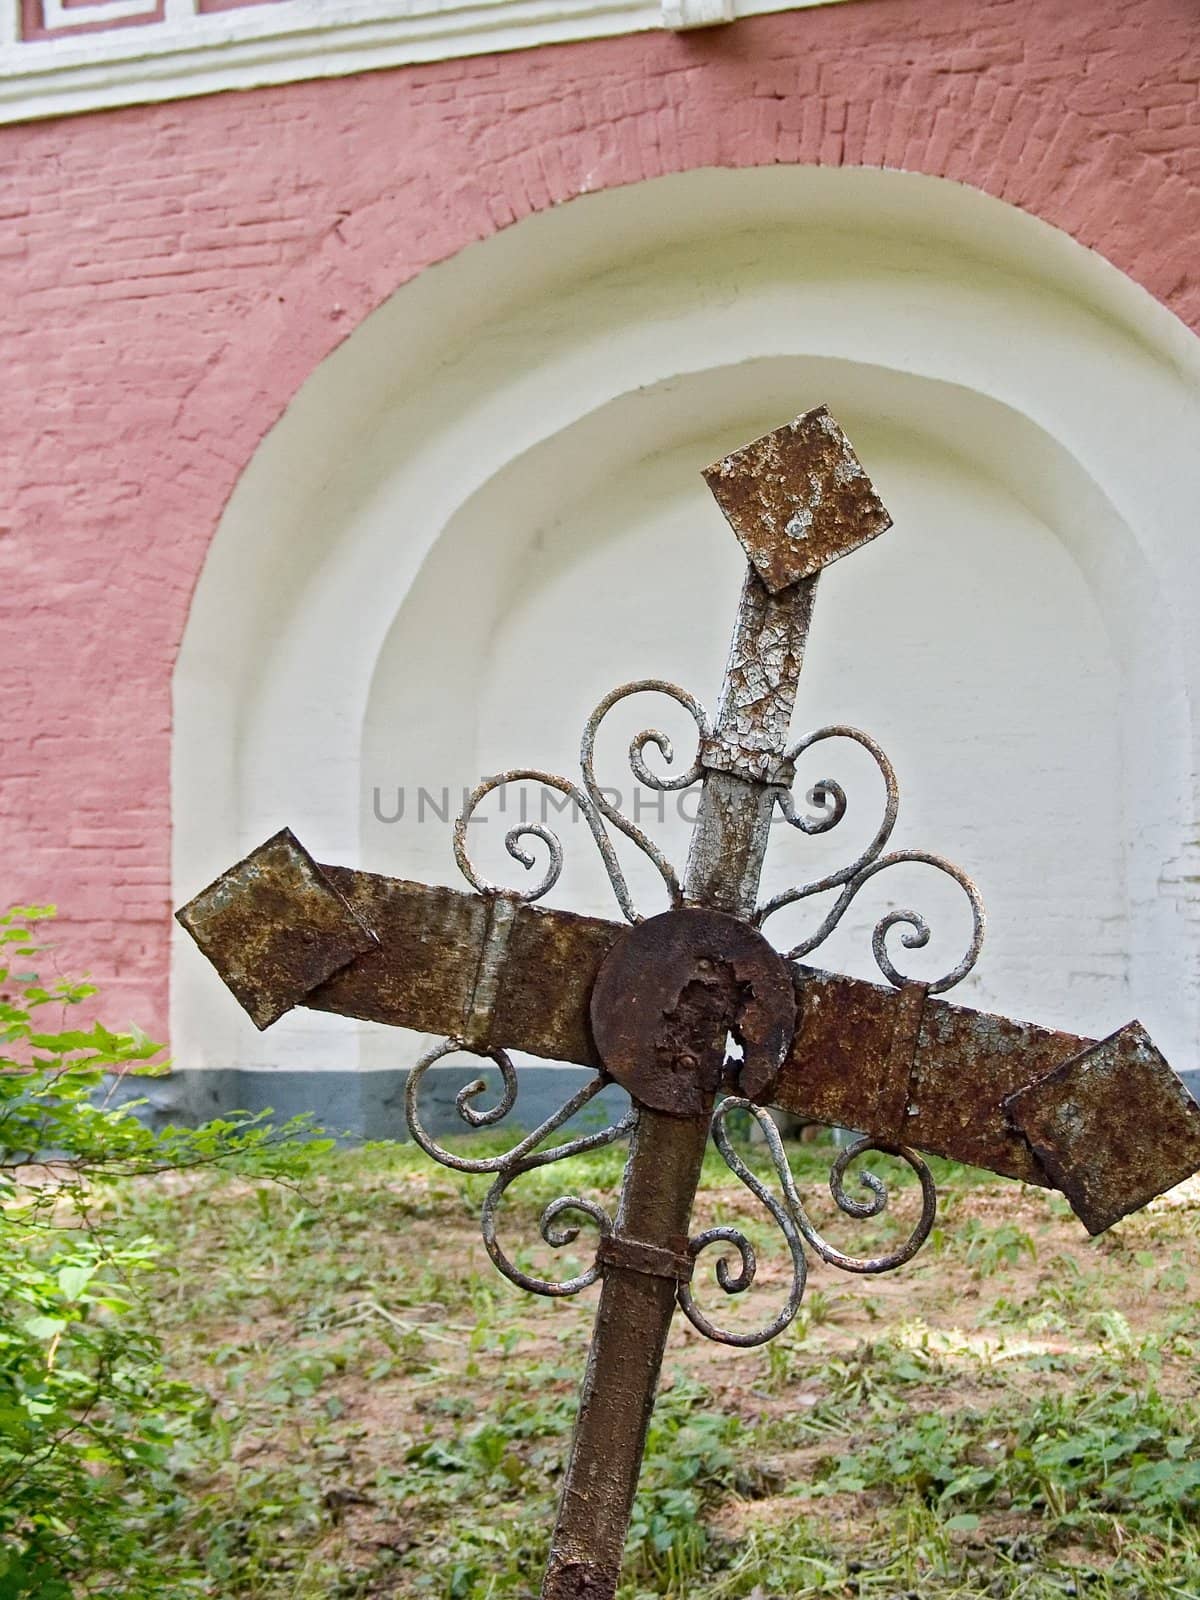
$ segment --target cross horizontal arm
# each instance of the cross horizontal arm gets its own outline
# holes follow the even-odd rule
[[[325,865],[321,870],[377,935],[380,949],[358,958],[303,999],[309,1008],[435,1033],[469,1035],[477,980],[487,955],[495,898],[388,878],[353,869]],[[589,997],[597,972],[626,927],[603,919],[505,901],[512,919],[492,974],[493,991],[487,1017],[474,1042],[480,1047],[495,1046],[600,1069],[588,1022]]]
[[[799,1013],[791,1050],[776,1079],[772,1100],[779,1108],[815,1121],[850,1126],[882,1139],[1063,1192],[1091,1234],[1098,1233],[1200,1169],[1200,1108],[1136,1021],[1100,1042],[932,999],[918,983],[896,990],[794,965]]]
[[[1200,1168],[1200,1110],[1136,1023],[1101,1042],[937,1000],[916,983],[898,989],[793,964],[797,1011],[794,1035],[770,1096],[772,1105],[810,1121],[841,1126],[1067,1194],[1086,1226],[1096,1232]],[[628,929],[611,921],[314,862],[285,829],[181,910],[181,920],[260,1027],[294,1005],[464,1039],[475,1049],[498,1047],[603,1070],[588,1014],[600,969]],[[279,945],[302,953],[281,966],[273,955]]]
[[[1005,1118],[1000,1104],[1008,1094],[1044,1076],[1094,1041],[930,998],[919,983],[898,989],[795,965],[799,1014],[791,1051],[779,1074],[773,1098],[780,1109],[817,1122],[859,1128],[873,1135],[1026,1182],[1047,1186],[1050,1182],[1024,1139]]]
[[[811,1121],[845,1127],[1029,1183],[1063,1191],[1090,1231],[1098,1232],[1200,1168],[1200,1110],[1136,1023],[1102,1042],[931,998],[919,983],[896,989],[793,965],[797,997],[796,1032],[770,1097],[773,1105]],[[323,869],[380,940],[380,949],[362,955],[306,999],[309,1006],[433,1031],[462,1032],[487,935],[488,906],[479,898],[335,867]],[[588,1001],[601,965],[625,930],[605,920],[518,905],[500,969],[484,1043],[599,1068],[601,1064],[587,1019]]]
[[[455,891],[315,861],[286,828],[231,868],[177,913],[177,917],[260,1030],[296,1006],[471,1040],[473,1047],[500,1046],[600,1069],[588,1022],[589,995],[603,960],[626,929],[619,923],[526,905],[505,897]]]

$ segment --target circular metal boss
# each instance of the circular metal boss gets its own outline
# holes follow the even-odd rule
[[[796,1014],[795,991],[787,963],[756,929],[732,916],[702,908],[675,908],[631,927],[609,953],[593,986],[590,1008],[593,1036],[606,1071],[643,1106],[682,1117],[699,1116],[731,1067],[737,1074],[739,1093],[758,1101],[767,1098],[792,1040]],[[727,1040],[731,1036],[741,1048],[742,1060],[727,1060]]]

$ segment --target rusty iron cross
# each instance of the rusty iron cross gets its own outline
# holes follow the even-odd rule
[[[587,722],[581,746],[582,785],[528,768],[498,775],[477,786],[455,828],[455,854],[473,894],[315,863],[287,829],[267,841],[177,914],[259,1029],[298,1005],[446,1036],[408,1074],[405,1105],[412,1135],[433,1158],[457,1170],[496,1174],[482,1210],[483,1237],[495,1266],[514,1283],[542,1295],[572,1295],[601,1280],[600,1299],[542,1600],[609,1600],[614,1595],[665,1343],[676,1306],[705,1336],[745,1347],[769,1341],[795,1317],[806,1284],[806,1251],[855,1274],[885,1272],[912,1258],[930,1232],[937,1198],[921,1150],[1063,1192],[1091,1234],[1200,1169],[1200,1110],[1136,1021],[1099,1042],[954,1005],[937,998],[971,971],[983,942],[984,910],[973,882],[937,855],[889,848],[899,795],[892,765],[871,737],[846,725],[820,728],[789,748],[788,733],[820,570],[886,531],[892,522],[840,427],[822,406],[713,465],[704,476],[749,559],[716,718],[683,689],[655,679],[626,684],[607,695]],[[484,880],[467,854],[467,824],[485,794],[516,781],[540,781],[572,799],[595,837],[627,925],[532,905],[555,885],[564,859],[559,839],[540,822],[509,832],[508,852],[533,872],[532,837],[550,852],[539,882],[517,893]],[[973,929],[967,954],[937,982],[907,982],[891,961],[889,933],[911,950],[929,942],[929,925],[917,911],[895,908],[877,923],[871,946],[885,986],[804,965],[870,878],[899,862],[920,862],[950,876],[965,894]],[[844,1185],[849,1164],[868,1149],[901,1157],[919,1177],[922,1215],[904,1244],[886,1256],[859,1259],[836,1250],[809,1220],[767,1106],[864,1133],[835,1160],[829,1186],[840,1209],[856,1218],[879,1215],[888,1193],[875,1173],[860,1173],[867,1199],[852,1198]],[[635,777],[659,791],[703,785],[683,879],[655,843],[616,807],[594,776],[596,728],[615,703],[644,690],[669,695],[695,719],[700,747],[688,772],[664,778],[645,763],[649,745],[671,762],[671,742],[657,729],[639,734],[629,750]],[[846,791],[831,777],[809,791],[819,815],[800,815],[791,794],[796,760],[815,744],[852,739],[873,757],[886,785],[885,817],[868,847],[844,868],[761,901],[759,879],[775,809],[804,834],[829,832],[847,812]],[[742,1231],[724,1225],[690,1236],[691,1211],[710,1132],[726,1163],[768,1209],[791,1251],[792,1278],[786,1304],[770,1324],[750,1334],[720,1329],[692,1298],[694,1261],[707,1246],[723,1246],[716,1279],[728,1294],[744,1292],[755,1278],[755,1253]],[[421,1123],[418,1092],[431,1065],[458,1050],[491,1060],[503,1079],[498,1104],[482,1110],[483,1078],[458,1093],[458,1113],[472,1127],[497,1124],[515,1108],[520,1087],[510,1050],[595,1069],[588,1082],[502,1156],[474,1160],[440,1146]],[[574,1195],[553,1202],[542,1215],[542,1237],[553,1246],[572,1242],[584,1216],[600,1230],[594,1263],[564,1282],[531,1277],[497,1243],[496,1210],[506,1189],[523,1172],[628,1137],[631,1143],[616,1217]],[[664,879],[672,909],[644,920],[634,907],[608,828],[639,846]],[[833,900],[815,934],[781,955],[759,930],[779,908],[824,894]],[[546,1144],[610,1081],[629,1091],[631,1110],[609,1128]],[[757,1120],[781,1187],[772,1193],[730,1143],[727,1120],[738,1110]]]

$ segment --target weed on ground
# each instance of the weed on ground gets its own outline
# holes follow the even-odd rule
[[[632,1526],[621,1599],[779,1600],[822,1595],[879,1600],[1196,1600],[1200,1595],[1200,1261],[1195,1212],[1178,1196],[1091,1242],[1058,1198],[939,1165],[940,1219],[922,1254],[888,1278],[854,1278],[814,1265],[799,1318],[775,1344],[754,1351],[715,1346],[676,1320]],[[170,1503],[143,1535],[159,1552],[165,1597],[352,1600],[371,1595],[506,1600],[537,1595],[596,1293],[565,1301],[525,1297],[494,1272],[478,1236],[478,1208],[487,1181],[445,1172],[408,1146],[334,1154],[302,1191],[211,1176],[122,1186],[105,1200],[132,1238],[148,1228],[171,1242],[171,1265],[155,1277],[151,1314],[176,1372],[208,1396],[192,1430],[176,1444]],[[623,1152],[608,1150],[564,1170],[533,1172],[510,1189],[502,1221],[505,1246],[523,1268],[569,1274],[588,1264],[588,1234],[556,1252],[541,1243],[536,1220],[547,1201],[578,1183],[601,1201],[614,1198]],[[740,1301],[725,1300],[705,1257],[696,1285],[710,1314],[747,1327],[774,1314],[786,1294],[785,1250],[716,1157],[702,1184],[698,1225],[742,1221],[760,1253],[759,1281]],[[903,1233],[916,1208],[913,1186],[900,1180],[890,1213],[864,1224],[840,1218],[829,1200],[820,1221],[847,1249],[872,1250]],[[828,1173],[830,1145],[791,1146],[801,1192],[818,1197]]]

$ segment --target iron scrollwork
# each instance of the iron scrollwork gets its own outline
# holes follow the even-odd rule
[[[638,1119],[635,1107],[606,1128],[578,1136],[544,1150],[537,1147],[573,1118],[606,1086],[603,1075],[595,1075],[550,1116],[501,1155],[476,1158],[459,1155],[437,1142],[420,1121],[419,1098],[423,1077],[436,1062],[455,1053],[478,1054],[494,1063],[501,1075],[501,1094],[495,1105],[481,1109],[475,1103],[488,1090],[485,1078],[476,1078],[459,1090],[455,1102],[459,1116],[472,1129],[494,1126],[504,1120],[516,1106],[519,1090],[517,1072],[507,1052],[495,1047],[482,1052],[471,1051],[462,1038],[452,1035],[425,1052],[409,1074],[405,1088],[406,1121],[413,1138],[432,1159],[456,1172],[497,1175],[483,1202],[481,1217],[484,1244],[496,1268],[515,1285],[532,1293],[553,1297],[572,1296],[591,1286],[601,1276],[599,1261],[573,1278],[561,1280],[537,1278],[521,1270],[505,1253],[498,1242],[497,1211],[504,1192],[519,1177],[535,1169],[601,1148],[629,1135]],[[580,1224],[560,1222],[571,1212],[595,1225],[602,1236],[612,1233],[612,1220],[599,1204],[577,1195],[564,1195],[547,1204],[539,1220],[540,1235],[551,1247],[562,1248],[576,1240]]]
[[[840,1211],[859,1220],[880,1216],[890,1202],[887,1187],[875,1172],[861,1171],[858,1182],[870,1193],[870,1200],[857,1200],[845,1190],[846,1172],[853,1162],[869,1151],[894,1156],[909,1164],[919,1180],[922,1199],[920,1215],[904,1242],[892,1251],[873,1257],[852,1256],[834,1247],[813,1224],[800,1197],[777,1126],[767,1111],[743,1098],[731,1096],[721,1101],[712,1115],[712,1138],[728,1167],[767,1209],[783,1234],[791,1255],[792,1279],[785,1306],[771,1322],[749,1333],[721,1328],[698,1309],[689,1283],[678,1286],[677,1301],[691,1324],[712,1341],[749,1348],[770,1342],[794,1320],[802,1301],[807,1279],[805,1244],[824,1262],[854,1274],[878,1274],[894,1270],[912,1259],[928,1237],[936,1215],[936,1188],[927,1164],[910,1147],[863,1137],[839,1152],[831,1170],[829,1188]],[[755,1280],[757,1262],[753,1246],[741,1229],[723,1226],[702,1231],[689,1242],[693,1259],[712,1244],[732,1244],[740,1256],[740,1271],[732,1273],[726,1256],[717,1260],[716,1279],[723,1292],[734,1296],[747,1291]],[[760,1130],[780,1185],[781,1198],[773,1194],[752,1171],[732,1144],[726,1123],[738,1111],[751,1115]]]
[[[684,896],[679,874],[662,849],[616,805],[596,779],[595,740],[603,719],[620,701],[640,693],[659,693],[672,699],[689,713],[697,726],[697,755],[687,769],[671,777],[653,770],[645,759],[652,745],[669,766],[676,759],[673,741],[660,729],[650,728],[635,735],[628,750],[630,769],[637,781],[659,793],[682,791],[702,779],[701,749],[713,730],[707,711],[688,691],[663,679],[645,679],[621,685],[602,700],[585,723],[580,752],[582,783],[537,769],[514,769],[486,778],[474,789],[454,829],[455,857],[464,876],[482,894],[500,890],[476,868],[467,848],[467,829],[483,799],[509,784],[533,782],[566,796],[591,831],[622,914],[631,924],[644,920],[633,899],[606,823],[630,840],[653,864],[662,879],[671,905],[682,905]],[[864,886],[881,872],[904,863],[927,866],[955,883],[965,895],[971,919],[971,937],[961,960],[926,985],[930,993],[943,993],[969,975],[981,952],[986,920],[981,894],[969,875],[941,856],[917,849],[887,850],[899,813],[899,786],[892,763],[872,736],[848,725],[830,725],[808,734],[789,751],[782,768],[790,772],[807,751],[827,741],[838,739],[856,742],[873,758],[885,785],[883,818],[870,842],[853,860],[834,871],[771,896],[758,907],[754,920],[758,926],[785,907],[836,891],[836,900],[813,932],[784,952],[788,960],[805,960],[832,935]],[[505,833],[505,849],[526,871],[536,872],[537,858],[529,843],[536,839],[547,851],[541,874],[523,888],[503,891],[527,903],[542,899],[557,884],[566,858],[560,836],[543,821],[522,821]],[[774,798],[788,825],[809,837],[829,833],[841,823],[850,809],[845,789],[834,777],[822,777],[812,785],[807,798],[822,810],[815,817],[800,812],[790,787],[776,786]],[[918,910],[897,907],[883,914],[874,929],[870,946],[878,968],[889,983],[899,987],[906,981],[888,953],[888,935],[900,927],[900,942],[906,950],[925,949],[932,937],[928,921]]]
[[[849,725],[833,725],[811,732],[788,752],[788,770],[811,748],[830,739],[855,741],[871,755],[883,779],[886,799],[882,821],[867,847],[850,863],[824,876],[772,896],[759,907],[756,917],[757,926],[784,907],[836,890],[838,898],[814,932],[785,952],[788,960],[799,961],[811,954],[831,936],[863,886],[878,874],[904,862],[926,865],[953,881],[965,894],[973,924],[967,951],[953,967],[926,985],[929,993],[943,993],[958,983],[973,969],[981,950],[987,920],[978,886],[962,870],[941,856],[918,850],[887,851],[899,812],[899,786],[892,763],[874,739]],[[791,790],[781,787],[776,792],[777,804],[789,825],[810,836],[829,832],[841,822],[849,810],[845,790],[834,778],[820,778],[810,790],[810,799],[824,809],[815,819],[798,814]],[[906,928],[899,941],[908,950],[925,948],[932,938],[929,923],[919,911],[897,907],[879,919],[872,934],[872,954],[885,979],[900,988],[906,980],[891,960],[886,940],[893,927]]]
[[[605,822],[612,825],[648,857],[662,878],[672,905],[683,904],[683,891],[678,874],[662,849],[614,804],[597,780],[595,769],[595,741],[601,722],[618,702],[640,693],[660,693],[676,701],[694,719],[700,743],[712,732],[708,714],[696,699],[680,687],[662,679],[647,679],[624,684],[608,694],[588,717],[581,740],[580,759],[582,783],[535,769],[513,769],[485,779],[474,789],[455,825],[454,844],[457,863],[464,876],[480,893],[496,893],[499,887],[479,873],[467,850],[467,827],[483,799],[510,783],[537,783],[568,797],[591,831],[622,914],[631,924],[644,920],[636,907]],[[538,901],[556,885],[565,862],[561,838],[543,822],[522,821],[506,833],[505,849],[527,872],[536,870],[536,857],[525,841],[537,839],[547,850],[547,861],[540,878],[522,890],[509,891],[524,902]],[[654,772],[645,759],[646,750],[653,745],[669,766],[675,759],[674,743],[665,732],[651,727],[635,735],[627,751],[631,770],[637,781],[661,794],[686,789],[702,777],[699,754],[685,771],[673,777]]]
[[[850,1166],[869,1151],[890,1155],[908,1164],[921,1185],[921,1214],[903,1244],[883,1256],[857,1257],[835,1248],[814,1225],[798,1193],[778,1129],[767,1111],[748,1100],[732,1095],[719,1102],[712,1116],[711,1135],[727,1166],[767,1210],[782,1234],[791,1258],[791,1280],[785,1304],[769,1323],[749,1333],[722,1328],[699,1308],[688,1280],[677,1284],[677,1302],[693,1326],[712,1340],[747,1348],[767,1343],[794,1321],[802,1301],[808,1272],[806,1249],[828,1264],[857,1275],[888,1272],[910,1260],[927,1238],[936,1212],[936,1192],[927,1164],[909,1147],[865,1137],[838,1153],[828,1180],[833,1199],[842,1213],[862,1220],[879,1216],[889,1203],[886,1185],[870,1170],[858,1174],[868,1198],[858,1200],[845,1187]],[[533,840],[547,851],[541,874],[523,889],[501,891],[475,868],[467,849],[467,828],[481,801],[508,783],[537,782],[567,797],[593,835],[620,910],[630,923],[641,923],[609,829],[615,829],[647,856],[662,879],[671,906],[685,903],[680,876],[661,848],[623,812],[596,779],[595,750],[598,729],[614,706],[637,693],[662,693],[687,711],[696,725],[699,746],[691,765],[672,776],[656,772],[646,761],[651,746],[671,766],[676,753],[669,735],[654,727],[634,735],[627,756],[635,780],[660,793],[684,790],[704,777],[702,754],[713,727],[707,712],[687,691],[662,679],[646,679],[619,686],[603,699],[586,722],[580,748],[581,783],[536,769],[516,769],[487,778],[475,788],[455,826],[454,847],[460,870],[477,891],[530,903],[544,897],[558,881],[565,860],[561,838],[542,821],[521,821],[505,835],[505,849],[528,873],[538,872]],[[756,927],[787,906],[830,893],[836,897],[815,931],[784,953],[791,962],[807,958],[831,936],[864,886],[877,875],[904,862],[925,865],[949,878],[964,892],[972,921],[969,947],[954,966],[925,986],[930,993],[943,993],[969,974],[980,953],[986,919],[978,888],[964,872],[940,856],[914,849],[888,850],[899,812],[899,785],[891,761],[872,737],[849,725],[830,725],[811,732],[789,751],[779,770],[789,773],[808,751],[831,740],[852,740],[871,756],[884,783],[883,818],[868,844],[849,864],[766,899],[755,912]],[[633,1131],[638,1107],[604,1129],[541,1150],[540,1146],[595,1097],[608,1080],[601,1074],[591,1079],[554,1113],[500,1156],[472,1160],[440,1146],[421,1124],[417,1103],[421,1082],[435,1061],[469,1046],[453,1036],[424,1054],[410,1076],[406,1092],[407,1119],[414,1138],[434,1160],[458,1171],[496,1174],[482,1208],[483,1240],[496,1267],[517,1286],[542,1295],[574,1295],[596,1282],[603,1270],[599,1255],[587,1270],[565,1280],[539,1279],[519,1269],[497,1243],[497,1211],[505,1191],[523,1173],[612,1143]],[[846,790],[835,777],[821,777],[807,793],[818,814],[801,814],[789,784],[775,786],[775,801],[788,825],[809,837],[831,832],[850,811]],[[732,1247],[737,1262],[724,1253],[716,1262],[716,1282],[727,1295],[740,1295],[755,1283],[758,1259],[744,1231],[725,1225],[702,1230],[688,1243],[691,1261],[717,1244]],[[614,1222],[600,1205],[576,1195],[564,1195],[543,1209],[540,1236],[556,1248],[572,1243],[586,1222],[604,1239],[613,1238]],[[923,949],[932,938],[929,923],[919,911],[899,907],[885,912],[872,931],[872,954],[885,979],[898,988],[906,981],[889,954],[888,935],[898,927],[904,949]],[[459,1116],[471,1128],[494,1126],[512,1112],[518,1095],[517,1072],[503,1049],[482,1051],[501,1073],[501,1097],[489,1109],[477,1106],[486,1080],[470,1082],[455,1098]],[[756,1122],[780,1186],[777,1195],[752,1172],[730,1141],[729,1118],[743,1110]]]

